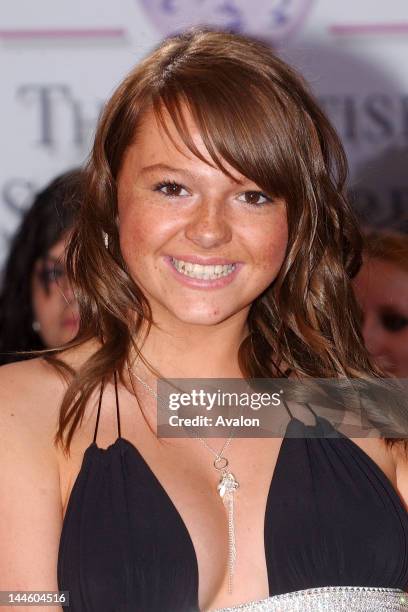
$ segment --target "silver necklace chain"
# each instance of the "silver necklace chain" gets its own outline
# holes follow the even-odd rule
[[[213,464],[215,469],[220,473],[220,480],[217,486],[217,490],[228,512],[228,593],[232,594],[232,584],[237,554],[236,553],[234,513],[234,492],[240,485],[228,468],[229,463],[227,458],[222,455],[232,441],[233,434],[225,441],[219,452],[214,449],[202,438],[196,433],[196,437],[215,457]],[[158,394],[148,383],[138,376],[131,366],[127,363],[130,380],[133,388],[132,378],[132,374],[142,385],[158,402],[163,403]]]

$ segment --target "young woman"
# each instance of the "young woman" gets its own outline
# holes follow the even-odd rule
[[[62,346],[77,334],[79,320],[78,306],[65,274],[64,253],[68,236],[73,224],[75,213],[81,203],[82,174],[81,170],[72,170],[59,176],[37,194],[32,205],[25,214],[21,224],[14,236],[4,269],[4,274],[0,299],[0,365],[33,356],[25,351]]]
[[[343,193],[346,165],[339,139],[300,79],[269,47],[252,39],[216,31],[195,31],[169,38],[134,69],[113,94],[101,118],[87,172],[87,190],[67,257],[68,270],[80,302],[81,322],[77,341],[53,358],[6,366],[0,371],[2,439],[0,485],[1,546],[0,589],[69,590],[71,611],[191,612],[201,610],[402,610],[408,581],[408,494],[405,455],[400,443],[388,444],[382,439],[317,438],[158,438],[156,434],[156,378],[237,378],[381,377],[381,373],[370,361],[358,327],[359,313],[349,281],[360,268],[360,235]],[[217,489],[220,465],[227,463],[237,480],[233,526]]]

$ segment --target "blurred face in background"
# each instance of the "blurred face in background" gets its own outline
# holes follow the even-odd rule
[[[65,269],[65,260],[64,253],[67,239],[63,238],[52,247],[45,256],[36,261],[32,278],[32,292],[33,326],[47,348],[54,348],[68,342],[76,335],[79,325],[79,316],[78,305],[67,279]]]
[[[392,262],[381,259],[371,258],[366,258],[362,267],[354,282],[355,293],[364,313],[363,334],[367,348],[378,364],[390,373],[401,378],[408,378],[408,261],[406,269]]]

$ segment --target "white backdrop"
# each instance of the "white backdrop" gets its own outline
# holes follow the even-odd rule
[[[404,216],[408,206],[407,154],[408,124],[408,1],[404,0],[375,1],[371,0],[345,0],[338,2],[327,0],[57,0],[2,0],[0,7],[0,72],[1,76],[0,117],[1,140],[0,187],[0,264],[4,256],[10,235],[15,230],[24,209],[32,200],[33,193],[60,172],[83,162],[89,151],[93,130],[101,106],[124,75],[164,35],[194,23],[214,23],[269,38],[283,55],[302,70],[338,128],[346,147],[352,171],[352,184],[356,189],[366,218],[380,225],[396,223]]]

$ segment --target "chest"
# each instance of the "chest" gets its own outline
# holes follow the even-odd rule
[[[227,496],[222,498],[218,489],[223,475],[213,467],[213,457],[204,450],[196,467],[186,456],[182,473],[179,463],[167,460],[157,472],[160,481],[167,483],[165,488],[185,526],[193,545],[199,580],[198,596],[201,610],[230,606],[239,601],[248,601],[268,594],[268,578],[265,559],[264,533],[266,506],[280,452],[282,439],[267,440],[251,440],[238,451],[225,452],[229,462],[228,468],[239,486],[234,489],[232,513]],[[229,566],[229,555],[232,536],[235,542],[236,558],[234,565],[233,594],[228,594]],[[220,447],[219,443],[212,446],[216,448]]]

